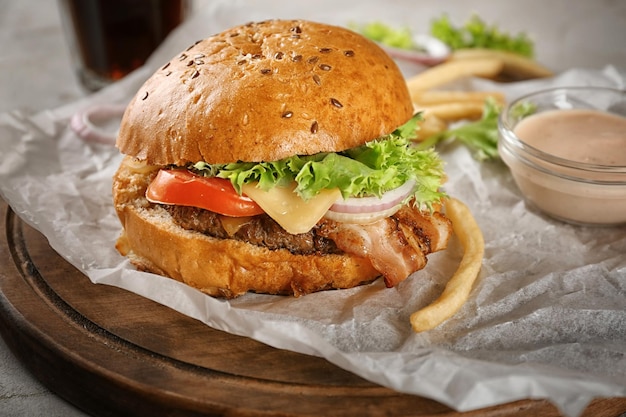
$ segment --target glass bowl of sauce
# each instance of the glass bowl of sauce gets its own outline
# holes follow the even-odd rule
[[[564,87],[540,91],[519,98],[509,104],[501,113],[498,123],[500,156],[508,167],[527,204],[538,209],[559,220],[581,225],[606,226],[626,224],[626,91],[602,87]]]

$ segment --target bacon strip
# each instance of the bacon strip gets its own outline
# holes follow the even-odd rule
[[[387,287],[393,287],[408,277],[412,273],[425,267],[427,262],[426,254],[445,249],[451,233],[451,226],[449,220],[440,213],[436,212],[432,214],[420,212],[406,206],[393,216],[371,224],[363,225],[327,221],[322,224],[319,233],[327,238],[332,239],[339,248],[345,252],[369,259],[372,264],[383,276]]]

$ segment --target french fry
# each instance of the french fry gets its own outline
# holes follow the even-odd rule
[[[423,140],[433,135],[440,133],[448,129],[448,123],[440,118],[433,114],[425,114],[423,120],[419,123],[418,140]]]
[[[413,313],[410,317],[410,322],[415,333],[432,329],[454,315],[468,299],[473,285],[479,274],[484,254],[484,239],[482,233],[469,208],[459,200],[451,198],[444,202],[446,214],[452,223],[453,230],[464,249],[464,253],[458,268],[447,284],[439,298],[429,305]]]
[[[420,91],[411,97],[412,101],[420,106],[426,106],[430,105],[454,102],[478,102],[483,103],[489,97],[493,97],[499,104],[504,104],[505,100],[505,96],[502,92],[496,91],[457,91],[435,90],[431,90],[427,91]]]
[[[448,61],[430,68],[418,74],[413,76],[407,80],[408,89],[412,96],[416,95],[420,92],[444,85],[463,78],[472,76],[488,78],[495,78],[502,70],[504,65],[502,60],[497,58],[479,58],[475,59],[460,59]]]
[[[553,72],[532,59],[511,52],[478,48],[465,49],[454,51],[449,58],[448,62],[469,61],[477,59],[497,59],[503,62],[503,66],[502,70],[503,74],[514,80],[523,80],[537,78],[549,77],[553,75]]]
[[[424,112],[424,117],[433,116],[443,120],[448,123],[461,120],[472,119],[479,119],[482,115],[484,104],[483,102],[450,102],[448,103],[444,103],[432,105],[421,108]]]

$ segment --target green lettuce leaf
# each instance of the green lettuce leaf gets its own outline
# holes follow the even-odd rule
[[[534,43],[529,39],[525,33],[514,35],[503,32],[495,25],[488,26],[481,18],[476,15],[472,15],[470,19],[461,27],[455,27],[446,14],[438,19],[431,20],[431,35],[437,38],[446,44],[453,50],[468,48],[482,48],[509,51],[530,58],[534,57]]]
[[[372,22],[360,25],[355,24],[351,24],[350,27],[364,36],[370,39],[388,46],[401,49],[412,50],[418,49],[418,47],[413,40],[413,36],[409,28],[406,27],[398,28],[397,29],[379,21]]]
[[[498,147],[498,119],[501,108],[495,100],[490,97],[485,101],[482,119],[476,121],[467,123],[460,126],[434,135],[427,138],[418,145],[418,149],[426,149],[434,147],[439,143],[448,139],[457,140],[469,148],[472,152],[474,157],[480,161],[495,159],[499,158]]]
[[[431,136],[418,143],[417,148],[422,150],[434,147],[441,142],[448,140],[457,140],[471,150],[474,158],[480,161],[494,160],[499,158],[498,145],[499,137],[498,124],[498,120],[502,107],[498,104],[494,98],[490,97],[485,100],[483,111],[483,115],[480,120],[463,124],[459,126]],[[509,111],[513,118],[521,119],[535,112],[537,107],[534,104],[526,102],[521,102]]]
[[[417,123],[422,116],[418,114],[392,133],[355,148],[336,153],[322,153],[304,156],[298,155],[277,161],[256,163],[241,162],[218,165],[211,165],[200,161],[190,168],[204,175],[230,179],[236,190],[240,192],[243,184],[257,182],[259,187],[266,190],[276,186],[283,186],[295,181],[297,184],[295,192],[305,200],[312,198],[322,190],[338,188],[344,197],[380,196],[385,192],[398,187],[412,178],[416,183],[415,198],[418,206],[429,208],[444,195],[440,188],[445,177],[443,163],[433,148],[421,150],[415,147],[412,140],[416,136]]]

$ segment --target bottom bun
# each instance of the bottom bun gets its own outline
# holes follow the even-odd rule
[[[126,157],[113,178],[113,201],[124,230],[116,245],[117,250],[129,259],[139,269],[170,277],[213,296],[232,298],[250,291],[260,293],[293,295],[298,296],[322,290],[350,288],[370,282],[381,275],[367,259],[347,254],[303,255],[293,254],[286,249],[271,250],[238,240],[213,238],[198,232],[187,230],[175,224],[165,209],[146,200],[145,191],[156,172],[132,165],[130,158]]]

